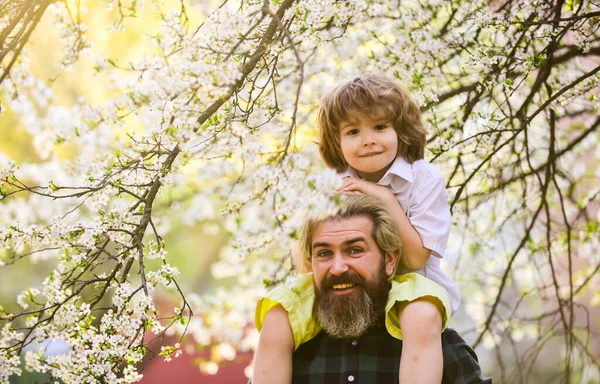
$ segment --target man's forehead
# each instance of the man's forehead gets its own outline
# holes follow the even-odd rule
[[[333,218],[319,223],[315,229],[312,238],[312,243],[313,247],[319,244],[340,244],[352,240],[360,238],[366,241],[373,240],[372,236],[373,224],[371,219],[366,216],[355,216],[348,218]]]

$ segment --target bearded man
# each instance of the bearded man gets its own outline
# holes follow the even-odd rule
[[[402,353],[402,341],[391,336],[389,330],[397,327],[399,311],[389,311],[397,303],[387,303],[391,289],[410,289],[420,296],[430,291],[435,294],[435,284],[421,275],[412,273],[401,276],[403,284],[392,283],[392,277],[396,275],[401,247],[397,226],[379,201],[369,196],[348,196],[338,214],[318,220],[308,220],[302,229],[300,240],[301,251],[295,262],[298,269],[313,271],[304,277],[306,285],[297,296],[301,301],[314,290],[314,303],[306,301],[307,311],[314,315],[323,331],[313,338],[299,345],[292,355],[292,383],[399,383],[399,364]],[[483,377],[475,353],[454,330],[447,329],[440,335],[444,361],[442,383],[492,383],[489,379]],[[260,340],[258,352],[268,356],[269,349],[278,349]],[[411,359],[426,359],[427,351],[410,351]],[[402,378],[403,382],[410,382],[410,378]],[[273,370],[280,369],[274,365]]]

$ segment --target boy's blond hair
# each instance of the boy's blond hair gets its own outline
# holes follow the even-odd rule
[[[382,202],[375,198],[367,195],[352,195],[344,197],[339,211],[336,214],[319,219],[308,219],[301,228],[297,248],[293,254],[293,263],[297,270],[302,273],[310,272],[312,269],[312,248],[313,236],[318,226],[324,222],[333,221],[340,221],[357,217],[366,217],[370,219],[373,224],[373,230],[371,235],[383,257],[388,253],[394,253],[400,256],[402,249],[402,243],[400,238],[398,226],[385,207]],[[400,262],[400,257],[398,257],[394,272],[390,277],[391,278],[395,275],[397,267]]]
[[[367,117],[391,122],[397,134],[398,140],[398,155],[402,156],[406,161],[412,164],[416,160],[423,159],[426,141],[426,132],[419,107],[412,99],[408,91],[395,80],[383,74],[365,74],[338,86],[325,96],[321,103],[317,119],[319,146],[319,152],[324,163],[329,167],[341,172],[345,171],[348,165],[343,155],[340,142],[340,130],[342,122],[356,123],[359,117]]]

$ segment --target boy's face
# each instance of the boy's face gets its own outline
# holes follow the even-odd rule
[[[381,119],[359,116],[357,120],[352,122],[342,122],[340,125],[340,143],[344,158],[349,165],[357,171],[361,177],[369,181],[376,182],[380,180],[396,158],[398,151],[398,138],[392,123],[386,119]]]

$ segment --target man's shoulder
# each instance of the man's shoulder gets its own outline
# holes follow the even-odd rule
[[[446,328],[442,333],[442,346],[444,350],[444,353],[450,352],[456,355],[462,354],[472,356],[477,362],[478,360],[476,354],[466,341],[458,334],[458,332],[451,328]]]
[[[448,328],[442,334],[442,342],[444,366],[442,383],[462,384],[471,383],[480,383],[491,384],[491,379],[487,378],[482,375],[481,368],[476,353],[466,341],[453,329]]]

